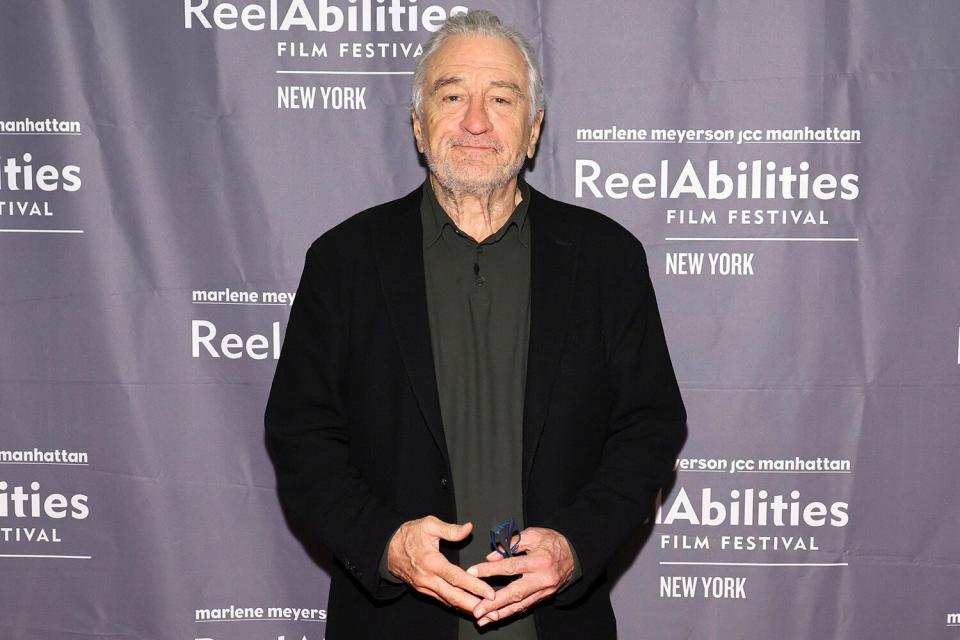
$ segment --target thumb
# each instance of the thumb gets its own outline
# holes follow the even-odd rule
[[[440,527],[439,537],[445,540],[458,541],[467,537],[472,529],[472,522],[467,522],[462,524],[450,523],[442,523]]]

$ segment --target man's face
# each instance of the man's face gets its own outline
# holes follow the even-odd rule
[[[418,148],[426,157],[431,172],[441,185],[457,193],[483,194],[506,184],[520,171],[525,157],[533,157],[543,115],[540,111],[531,125],[529,120],[530,89],[522,54],[506,39],[472,35],[451,36],[438,48],[429,61],[423,89],[423,120],[413,115],[413,126]]]

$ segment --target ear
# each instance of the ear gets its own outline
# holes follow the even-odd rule
[[[537,114],[535,118],[532,126],[526,156],[531,159],[533,158],[536,150],[536,145],[540,135],[542,122],[544,117],[544,110],[541,109]]]
[[[422,137],[422,130],[420,120],[414,111],[411,112],[413,131],[419,153],[424,153],[424,147]]]

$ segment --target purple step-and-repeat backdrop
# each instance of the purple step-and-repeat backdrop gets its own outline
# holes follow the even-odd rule
[[[960,195],[960,4],[949,0],[793,2],[534,1],[348,0],[19,0],[0,4],[0,637],[17,639],[322,639],[329,578],[293,538],[282,519],[262,438],[263,409],[306,248],[323,231],[364,207],[405,194],[423,180],[407,111],[410,76],[423,40],[450,13],[488,8],[529,35],[543,62],[549,103],[541,146],[526,179],[551,196],[603,211],[643,240],[689,417],[690,436],[650,537],[618,555],[613,599],[621,638],[960,638],[960,464],[960,220],[955,207]]]

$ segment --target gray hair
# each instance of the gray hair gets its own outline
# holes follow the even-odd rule
[[[427,64],[430,58],[436,51],[451,35],[478,35],[505,39],[515,45],[521,54],[528,72],[529,102],[530,111],[528,120],[532,123],[537,113],[545,108],[544,86],[540,66],[533,48],[522,34],[515,29],[502,23],[496,15],[486,10],[478,10],[463,14],[451,15],[430,38],[425,45],[422,54],[416,64],[411,93],[411,109],[422,121],[423,113],[423,89],[426,78]]]

